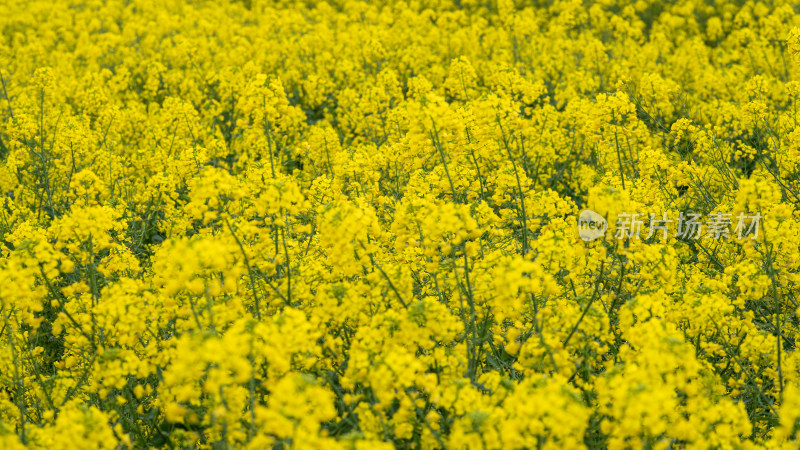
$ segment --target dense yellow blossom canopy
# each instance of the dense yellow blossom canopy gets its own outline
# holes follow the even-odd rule
[[[786,0],[549,0],[273,1],[257,0],[1,0],[0,5],[0,448],[247,448],[348,449],[797,448],[800,410],[800,213],[800,7]]]

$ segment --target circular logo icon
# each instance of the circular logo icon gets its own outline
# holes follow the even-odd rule
[[[578,229],[580,237],[585,241],[591,241],[604,236],[608,228],[608,224],[605,218],[596,212],[587,209],[580,212],[578,219]]]

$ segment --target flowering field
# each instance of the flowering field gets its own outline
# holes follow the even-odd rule
[[[800,212],[800,7],[783,0],[578,1],[448,0],[302,2],[134,0],[0,1],[0,448],[253,448],[258,449],[797,448],[800,425]]]

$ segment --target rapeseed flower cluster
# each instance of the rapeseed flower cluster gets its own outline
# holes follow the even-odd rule
[[[5,0],[0,3],[0,448],[276,448],[321,449],[690,448],[791,449],[800,446],[800,126],[800,8],[788,0],[431,1],[113,0],[93,1]],[[598,239],[584,239],[577,222],[587,208],[606,226]],[[750,233],[736,237],[737,217],[748,216]],[[688,234],[686,217],[707,228]]]

